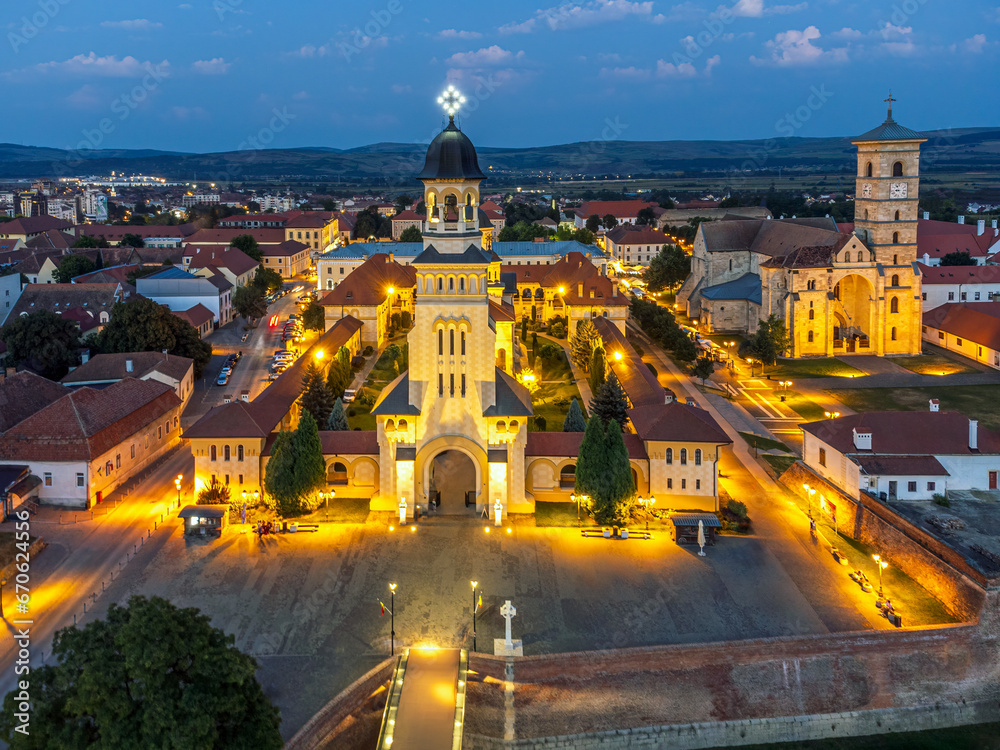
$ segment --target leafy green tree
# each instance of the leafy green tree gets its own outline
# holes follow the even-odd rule
[[[584,417],[579,403],[577,399],[573,398],[563,425],[563,432],[584,432],[587,426],[587,422]]]
[[[779,357],[786,351],[790,343],[784,323],[772,313],[767,319],[759,322],[758,331],[749,337],[741,343],[738,352],[742,358],[752,357],[764,365],[774,365]]]
[[[638,210],[637,215],[636,224],[640,226],[656,226],[656,218],[652,208],[649,207]]]
[[[247,255],[255,260],[259,263],[263,258],[262,252],[256,239],[251,234],[243,234],[234,237],[231,241],[230,246],[239,249]]]
[[[599,231],[601,223],[601,219],[596,213],[587,218],[585,228],[593,234],[595,234]]]
[[[352,232],[352,238],[361,241],[365,241],[372,237],[377,238],[391,238],[391,223],[388,218],[380,214],[375,206],[370,206],[357,215],[355,226]]]
[[[322,305],[314,302],[307,307],[302,314],[302,321],[305,329],[323,331],[325,327],[325,311]]]
[[[405,228],[400,235],[399,240],[401,242],[418,243],[423,241],[423,237],[420,228],[415,226],[410,226]]]
[[[350,352],[346,347],[341,346],[338,351],[334,361],[330,365],[327,374],[327,383],[335,399],[341,399],[345,391],[350,385],[353,379],[353,372],[351,366],[351,357]]]
[[[110,246],[108,241],[103,236],[99,237],[94,237],[87,235],[82,235],[73,243],[72,248],[77,249],[83,249],[106,248]]]
[[[283,284],[283,280],[277,271],[262,266],[258,266],[251,285],[263,290],[265,294],[271,294],[280,289]]]
[[[307,411],[301,414],[298,426],[293,434],[294,464],[294,474],[298,488],[302,511],[306,513],[315,502],[315,493],[326,484],[326,469],[317,423],[312,414]]]
[[[194,377],[200,378],[211,356],[211,346],[200,338],[197,329],[154,301],[143,297],[135,297],[126,302],[118,302],[112,308],[110,320],[95,340],[97,348],[103,353],[118,353],[167,350],[171,354],[194,359]]]
[[[232,306],[240,316],[247,320],[254,318],[263,318],[267,313],[267,304],[262,290],[258,287],[251,285],[236,287],[232,297]]]
[[[972,258],[970,253],[966,251],[956,251],[946,254],[941,259],[940,266],[973,266],[977,265],[976,260]]]
[[[52,648],[53,664],[33,668],[31,678],[32,720],[29,734],[17,732],[17,690],[6,694],[0,725],[0,736],[14,750],[70,750],[78,748],[210,748],[214,750],[279,749],[284,745],[279,731],[280,715],[264,694],[256,675],[257,661],[236,649],[234,636],[212,626],[209,618],[194,608],[182,609],[159,597],[133,596],[125,607],[111,603],[105,618],[80,627],[66,627],[56,633]]]
[[[591,418],[586,423],[576,466],[575,477],[575,495],[586,495],[593,499],[602,491],[602,473],[606,467],[606,450],[605,427],[602,420]]]
[[[595,244],[596,238],[594,233],[585,227],[577,229],[561,226],[555,231],[554,239],[561,241],[577,241],[583,244]]]
[[[200,491],[197,496],[197,504],[201,505],[218,504],[228,504],[232,501],[229,486],[221,483],[217,477],[213,476],[209,485]]]
[[[590,412],[592,417],[599,417],[605,423],[614,421],[624,428],[628,420],[628,404],[627,397],[615,373],[610,370],[606,380],[595,393],[590,403]]]
[[[124,234],[120,243],[119,244],[124,247],[143,248],[145,245],[143,236],[133,233]]]
[[[348,431],[350,428],[345,413],[342,399],[338,398],[335,402],[332,410],[326,424],[326,430],[331,431]]]
[[[675,245],[664,245],[661,250],[653,259],[643,275],[645,281],[650,292],[656,292],[673,287],[683,282],[690,275],[691,259],[682,249]]]
[[[604,438],[604,453],[606,462],[600,477],[599,491],[592,496],[595,520],[601,524],[610,524],[623,525],[629,521],[636,491],[627,449],[624,443],[622,427],[616,421],[610,421],[606,426]]]
[[[78,276],[92,272],[96,269],[96,265],[91,259],[84,255],[80,254],[72,254],[63,257],[59,265],[54,274],[54,278],[57,283],[70,283],[72,279]]]
[[[689,336],[685,335],[678,330],[678,335],[674,337],[672,349],[674,356],[678,359],[684,362],[692,362],[698,357],[698,350],[696,344]]]
[[[714,362],[708,357],[703,356],[696,360],[692,368],[692,375],[701,379],[703,384],[708,377],[714,372]]]
[[[413,198],[409,195],[404,193],[396,197],[394,204],[398,213],[401,213],[407,209],[413,202]]]
[[[572,338],[570,342],[571,357],[574,364],[584,371],[588,371],[592,357],[594,348],[603,344],[602,339],[593,323],[589,320],[582,320],[577,323],[576,333]]]
[[[303,377],[303,388],[300,403],[302,410],[311,414],[315,420],[317,424],[326,424],[332,410],[337,399],[324,377],[322,372],[313,364],[309,363],[306,368]]]
[[[162,271],[165,264],[167,266],[172,265],[167,261],[165,261],[160,267],[152,266],[140,266],[129,272],[127,276],[127,283],[134,285],[138,279]]]
[[[608,230],[612,229],[618,226],[618,220],[614,215],[609,213],[604,216],[602,221],[603,226]]]
[[[497,237],[497,241],[501,242],[528,241],[532,241],[537,238],[547,238],[551,236],[552,232],[545,227],[525,221],[520,221],[515,224],[503,227]]]
[[[600,388],[606,381],[606,375],[607,365],[605,357],[605,350],[600,345],[594,348],[589,366],[589,383],[592,393],[596,394]]]
[[[284,515],[291,509],[299,506],[294,473],[295,461],[292,432],[283,429],[279,431],[271,448],[271,455],[265,466],[264,489],[267,494],[267,503],[273,509]]]
[[[78,326],[74,321],[63,318],[49,311],[44,310],[14,318],[0,330],[0,338],[8,348],[4,359],[9,366],[22,366],[40,375],[55,380],[65,376],[69,368],[78,364],[79,360],[78,350],[81,345]]]

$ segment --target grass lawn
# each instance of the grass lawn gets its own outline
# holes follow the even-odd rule
[[[760,458],[770,465],[778,477],[782,474],[796,462],[797,457],[793,456],[778,456],[770,454],[763,454]]]
[[[924,375],[944,375],[974,373],[981,371],[974,367],[955,360],[941,354],[933,353],[912,357],[903,357],[893,358],[892,362],[916,373]]]
[[[823,408],[796,391],[788,391],[786,394],[786,404],[807,422],[815,421],[825,419],[825,411]]]
[[[535,526],[540,527],[577,527],[577,504],[572,502],[555,502],[535,501]],[[596,526],[594,519],[588,515],[586,509],[581,509],[580,518],[583,526]]]
[[[347,406],[347,416],[349,427],[353,430],[357,429],[367,431],[376,429],[376,419],[371,413],[371,407],[353,403]]]
[[[785,444],[768,438],[745,432],[737,433],[745,440],[750,447],[756,446],[759,450],[781,450],[788,453],[793,452]]]
[[[365,523],[369,514],[370,501],[366,499],[344,498],[335,498],[328,503],[328,509],[324,502],[317,510],[310,514],[293,518],[296,523],[317,523],[324,522],[347,523]]]
[[[582,403],[579,390],[575,383],[557,382],[543,382],[532,398],[535,417],[543,417],[546,421],[545,431],[561,431],[571,401],[574,397],[581,402],[581,406],[586,414],[587,405]],[[533,418],[530,423],[530,429],[535,430]],[[565,401],[565,404],[559,404],[558,401]]]
[[[16,546],[16,536],[14,531],[8,532],[0,532],[0,568],[1,568],[15,561],[16,554],[20,551]],[[36,541],[37,537],[31,536],[28,541],[28,546]]]
[[[891,734],[762,745],[745,746],[745,750],[997,750],[1000,746],[997,740],[1000,735],[1000,724],[994,723],[915,732],[896,732]]]
[[[767,369],[765,374],[769,375],[773,379],[817,378],[863,376],[864,372],[835,358],[817,358],[815,359],[779,359],[777,365]]]
[[[978,419],[982,426],[995,430],[1000,429],[1000,411],[995,407],[1000,401],[1000,385],[979,385],[975,386],[947,386],[920,388],[878,388],[837,390],[829,391],[830,395],[855,411],[904,410],[927,411],[929,399],[937,398],[941,401],[941,411],[957,411],[973,419]]]

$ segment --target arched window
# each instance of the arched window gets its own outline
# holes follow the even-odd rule
[[[893,245],[894,244],[898,244],[899,242],[899,234],[898,232],[894,232],[892,236]]]
[[[816,284],[815,280],[809,280],[807,283],[807,290],[815,290],[816,286]]]
[[[448,282],[448,287],[450,292],[453,292],[455,289],[455,281],[454,277],[449,277]]]
[[[895,220],[898,221],[900,220],[900,211],[897,210],[895,213]]]
[[[891,331],[891,340],[896,342],[897,338],[897,328],[892,326]]]
[[[892,173],[892,177],[903,177],[903,166],[902,162],[898,161],[893,164]]]
[[[438,329],[438,345],[439,355],[443,355],[443,329]]]
[[[385,423],[385,432],[394,432],[396,428],[395,427],[395,421],[392,419],[387,419]]]
[[[835,285],[834,290],[834,297],[837,301],[841,299],[840,288],[840,284],[839,282]]]
[[[809,343],[813,343],[814,339],[814,332],[810,330],[807,335],[807,340]]]
[[[455,331],[450,329],[449,334],[449,346],[450,352],[449,350],[450,355],[455,355]]]
[[[499,420],[496,425],[496,433],[506,433],[507,429],[506,424],[503,420]]]
[[[231,461],[231,450],[229,445],[225,445],[223,449],[223,455],[225,461]]]
[[[810,320],[814,320],[815,318],[815,311],[812,309],[809,310],[808,319]]]
[[[702,449],[696,449],[694,455],[695,465],[700,466],[702,462]]]
[[[344,485],[348,484],[347,468],[345,464],[341,462],[334,462],[328,471],[327,480],[329,484],[338,485]]]
[[[899,305],[897,297],[892,297],[890,301],[890,313],[899,313]]]
[[[461,355],[465,356],[466,352],[466,332],[463,330],[461,333]]]
[[[573,489],[575,486],[575,465],[566,465],[560,471],[560,489]]]
[[[873,175],[873,167],[872,162],[868,161],[866,167],[866,176],[868,177],[872,177]]]
[[[683,447],[680,451],[680,465],[684,466],[687,465],[687,449]]]
[[[443,277],[438,277],[437,280],[437,288],[438,292],[443,292]]]
[[[459,292],[464,293],[465,291],[465,277],[463,276],[459,278]]]
[[[404,419],[400,419],[397,424],[397,430],[401,432],[406,432],[408,428],[408,422]]]
[[[673,448],[667,448],[665,456],[667,465],[672,465],[673,461]]]
[[[244,446],[241,444],[237,446],[237,460],[241,462],[244,461]]]
[[[899,277],[897,274],[893,274],[891,278],[891,286],[895,287],[899,286]]]
[[[519,422],[516,420],[512,420],[509,425],[509,433],[517,433],[519,429]]]
[[[217,449],[215,445],[210,445],[210,460],[214,462],[217,460]]]

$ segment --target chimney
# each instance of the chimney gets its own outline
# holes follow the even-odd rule
[[[230,394],[225,394],[223,397],[223,404],[227,404],[231,403],[232,399],[232,395]]]
[[[394,252],[390,251],[387,256],[387,263],[392,263],[394,260]]]
[[[133,373],[134,369],[133,359],[126,359],[125,365],[127,373]]]
[[[965,217],[963,214],[962,216],[958,216],[957,221],[958,224],[963,225],[965,224]]]
[[[578,296],[583,297],[584,295],[584,285],[581,281],[578,285]]]
[[[245,389],[241,391],[241,400],[246,403],[249,403],[250,399],[250,391]]]
[[[166,357],[168,356],[168,350],[166,349],[162,349],[161,351],[165,358]]]
[[[929,408],[930,412],[939,412],[940,403],[938,399],[929,399]]]
[[[612,296],[617,298],[618,294],[618,287],[617,283],[614,283],[612,289]]]
[[[924,265],[930,265],[930,258],[929,253],[925,252],[923,255],[923,261],[922,261]]]
[[[985,231],[985,219],[981,219],[977,221],[977,235],[983,235]]]
[[[85,364],[89,361],[90,357],[90,350],[89,349],[81,351],[81,364]]]
[[[923,214],[923,219],[925,220],[929,220],[930,218],[930,216],[929,211],[924,211]]]
[[[870,431],[866,432],[858,432],[856,428],[852,429],[853,437],[853,443],[856,450],[872,450],[872,434]]]
[[[978,451],[978,421],[969,419],[969,449],[972,451]]]

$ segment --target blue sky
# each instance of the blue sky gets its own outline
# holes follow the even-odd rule
[[[825,136],[861,133],[883,120],[886,91],[893,89],[896,119],[914,129],[1000,125],[994,83],[1000,39],[1000,8],[996,1],[940,0],[739,0],[735,3],[598,0],[548,5],[512,0],[500,3],[417,3],[410,0],[265,2],[261,0],[195,0],[191,3],[64,0],[29,0],[8,10],[0,61],[8,114],[0,141],[59,147],[154,148],[188,151],[236,150],[257,142],[277,147],[314,146],[349,147],[382,141],[426,142],[442,123],[436,97],[449,82],[468,96],[462,127],[481,146],[532,146],[606,138],[637,140],[769,138],[778,135]]]

